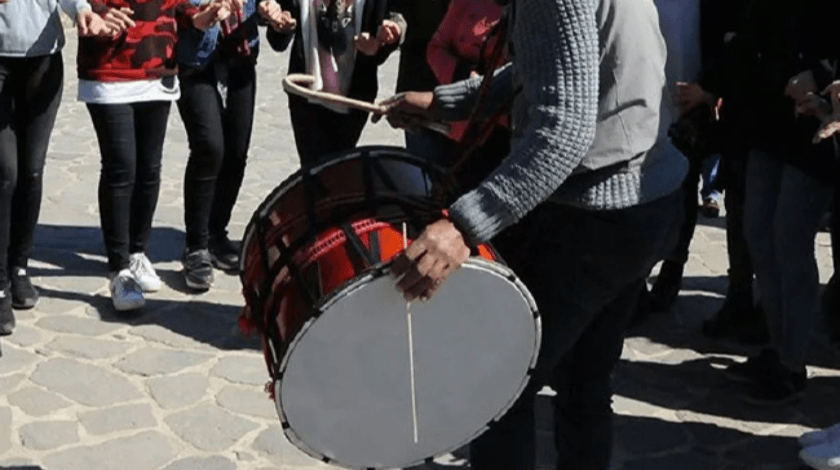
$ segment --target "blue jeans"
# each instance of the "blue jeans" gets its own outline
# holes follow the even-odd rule
[[[671,195],[641,206],[612,211],[590,211],[549,203],[543,204],[534,212],[530,239],[524,249],[528,255],[511,266],[533,294],[542,315],[543,339],[539,361],[531,382],[512,409],[471,445],[471,462],[473,470],[534,470],[536,448],[534,406],[536,393],[543,384],[550,384],[558,394],[555,400],[555,430],[559,469],[604,470],[609,466],[612,436],[611,375],[622,351],[625,326],[632,313],[648,272],[666,250],[668,234],[680,221],[682,192],[678,190]]]
[[[423,129],[415,131],[405,131],[405,144],[408,151],[417,156],[438,164],[444,165],[448,164],[451,153],[455,144],[445,136],[436,132]]]
[[[712,154],[703,160],[701,167],[702,186],[700,191],[701,197],[704,201],[708,199],[714,199],[720,203],[721,194],[717,183],[718,177],[718,171],[720,166],[721,156],[720,154]]]
[[[830,202],[832,188],[779,159],[762,151],[751,150],[747,167],[744,231],[761,294],[761,301],[767,316],[774,347],[778,349],[782,359],[794,365],[803,364],[806,358],[808,339],[818,317],[818,275],[814,247],[814,240],[820,221]]]

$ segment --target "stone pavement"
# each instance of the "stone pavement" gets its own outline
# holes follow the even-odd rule
[[[45,175],[44,202],[31,271],[43,297],[35,310],[17,312],[19,324],[13,335],[2,340],[3,356],[0,360],[0,468],[23,470],[247,470],[331,468],[305,456],[284,440],[273,406],[261,389],[267,377],[256,340],[243,338],[236,331],[236,317],[242,304],[238,278],[217,273],[216,288],[200,296],[187,291],[180,274],[183,234],[181,182],[187,155],[186,136],[174,106],[165,151],[163,181],[150,255],[166,285],[140,314],[128,318],[115,316],[110,307],[97,209],[98,153],[94,132],[84,106],[75,100],[75,35],[71,32],[65,54],[67,76],[64,101],[53,138]],[[840,359],[819,337],[810,370],[813,377],[806,400],[797,406],[767,411],[742,405],[737,390],[723,379],[720,368],[746,353],[743,349],[701,338],[698,324],[718,307],[725,289],[726,262],[722,219],[702,221],[692,247],[685,288],[673,315],[660,316],[632,333],[616,376],[615,468],[628,470],[798,469],[796,437],[804,431],[840,421]],[[288,59],[265,48],[260,58],[257,114],[250,163],[231,229],[235,237],[241,234],[251,213],[269,192],[296,168],[296,156],[281,82]],[[548,398],[540,402],[540,465],[551,467]],[[367,126],[362,144],[401,144],[401,135],[382,124]],[[463,453],[457,452],[426,466],[430,470],[466,468]],[[827,235],[819,234],[818,248],[822,281],[831,273]],[[390,60],[382,70],[383,97],[394,84],[396,60]]]

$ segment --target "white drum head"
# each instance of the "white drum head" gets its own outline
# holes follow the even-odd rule
[[[350,468],[398,468],[413,465],[464,445],[485,430],[487,424],[503,415],[522,391],[535,364],[540,340],[540,326],[535,304],[524,286],[503,265],[472,259],[450,277],[431,301],[411,303],[417,436],[415,444],[406,302],[395,289],[395,280],[389,276],[365,276],[352,282],[325,303],[322,314],[308,323],[293,342],[282,363],[282,379],[276,388],[277,407],[287,435],[298,447],[318,459]]]

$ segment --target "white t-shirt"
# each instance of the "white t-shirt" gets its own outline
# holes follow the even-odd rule
[[[180,89],[177,77],[172,77],[170,87],[166,86],[163,79],[129,81],[123,82],[104,82],[80,79],[78,87],[78,100],[86,103],[97,104],[120,104],[155,101],[177,101],[180,97]]]

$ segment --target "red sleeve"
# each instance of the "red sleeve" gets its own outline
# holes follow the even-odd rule
[[[452,82],[456,68],[461,60],[453,54],[456,38],[460,24],[460,19],[463,2],[459,0],[454,0],[449,6],[446,13],[437,30],[430,41],[427,47],[426,58],[427,62],[438,81],[442,84],[448,84]]]

